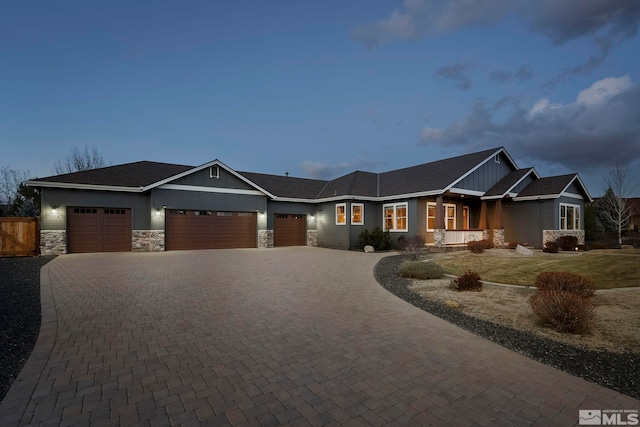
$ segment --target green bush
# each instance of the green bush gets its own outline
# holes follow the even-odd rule
[[[594,296],[596,288],[593,282],[587,278],[578,274],[567,272],[543,272],[538,274],[533,285],[540,291],[554,290],[561,291],[570,292],[585,298],[589,298]]]
[[[578,238],[574,236],[570,236],[566,235],[567,236],[561,236],[556,239],[556,244],[557,242],[558,247],[564,251],[574,251],[575,249],[578,245]]]
[[[438,279],[442,278],[444,276],[444,272],[441,266],[433,262],[412,261],[404,263],[400,268],[399,271],[400,276],[406,278],[412,278],[421,280]]]
[[[475,272],[467,272],[452,281],[451,288],[457,291],[482,291],[482,285],[479,274]]]
[[[540,290],[530,298],[530,304],[533,311],[541,321],[553,325],[557,331],[562,332],[581,334],[589,333],[592,329],[594,316],[594,307],[588,299],[572,292],[557,290]]]
[[[368,245],[372,246],[378,251],[391,249],[391,239],[389,231],[384,231],[378,226],[371,231],[367,229],[360,233],[359,238],[359,242],[361,250]]]
[[[494,248],[494,245],[492,241],[485,239],[481,239],[483,240],[475,241],[469,241],[467,244],[467,249],[471,251],[472,253],[476,254],[483,253],[485,249],[489,249]]]
[[[543,250],[543,252],[554,253],[558,253],[558,244],[554,241],[547,241],[549,242],[545,242]]]

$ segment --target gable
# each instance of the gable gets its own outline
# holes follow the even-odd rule
[[[504,152],[502,152],[485,161],[482,165],[458,182],[453,188],[465,190],[476,191],[483,193],[487,191],[515,169],[512,165],[511,161],[506,156]]]
[[[217,165],[213,165],[196,171],[185,176],[182,176],[165,184],[198,187],[221,188],[231,189],[254,190],[255,188],[227,170]]]

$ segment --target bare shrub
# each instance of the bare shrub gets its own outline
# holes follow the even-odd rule
[[[477,241],[469,241],[467,244],[467,249],[471,251],[472,253],[476,254],[483,253],[485,249],[489,249],[494,248],[494,245],[492,241],[485,239]]]
[[[594,307],[588,299],[572,292],[557,290],[544,290],[538,292],[530,298],[530,304],[533,311],[539,319],[545,323],[551,324],[559,332],[582,334],[586,334],[591,332],[593,326],[594,312]]]
[[[538,274],[533,285],[540,291],[544,291],[551,290],[571,292],[582,297],[589,298],[594,296],[596,289],[595,284],[587,278],[578,274],[567,272],[543,272]]]
[[[556,242],[560,249],[564,251],[574,251],[575,249],[578,245],[578,238],[574,236],[564,235],[566,236],[561,236],[556,239]]]
[[[469,271],[453,280],[451,284],[451,289],[458,291],[482,291],[482,282],[480,281],[480,277],[478,273]]]
[[[546,241],[544,245],[543,252],[556,253],[558,253],[559,247],[558,249],[558,244],[554,241]]]

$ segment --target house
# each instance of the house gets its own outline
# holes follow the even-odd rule
[[[41,249],[43,254],[114,251],[151,251],[303,245],[343,249],[359,249],[358,237],[363,230],[379,226],[389,231],[395,243],[402,237],[423,236],[427,244],[441,247],[462,244],[474,239],[491,239],[498,245],[516,241],[538,247],[560,235],[571,234],[584,243],[584,202],[592,200],[578,174],[542,177],[532,168],[520,169],[504,148],[500,147],[382,173],[356,171],[329,181],[235,171],[217,159],[197,167],[144,161],[32,180],[26,183],[40,190],[42,205]]]

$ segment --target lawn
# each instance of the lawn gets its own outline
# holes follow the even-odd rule
[[[591,279],[599,289],[627,287],[640,287],[640,250],[593,250],[588,252],[548,254],[537,251],[534,256],[514,256],[513,251],[492,249],[478,255],[471,255],[467,251],[434,260],[442,266],[446,274],[461,275],[468,265],[479,267],[481,279],[492,282],[527,286],[532,285],[538,273],[545,271],[565,271],[580,274]]]

